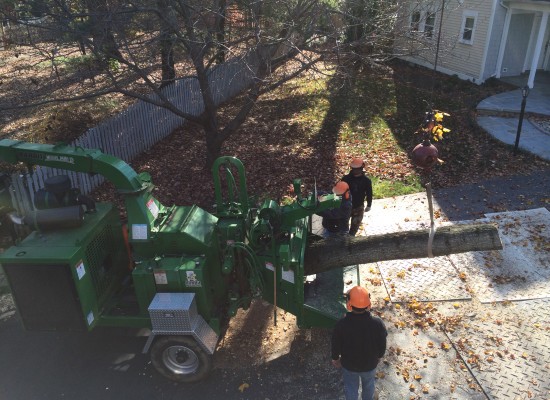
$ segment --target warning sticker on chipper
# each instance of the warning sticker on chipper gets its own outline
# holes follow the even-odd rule
[[[93,311],[90,311],[87,315],[87,322],[89,326],[91,326],[95,318],[94,315]]]
[[[282,273],[282,279],[290,283],[294,284],[295,280],[295,278],[294,271],[290,270],[287,271],[283,270]]]
[[[165,271],[161,270],[159,270],[154,272],[155,283],[158,285],[162,284],[163,285],[168,284],[167,276]]]
[[[80,280],[84,277],[85,273],[86,273],[84,264],[82,260],[77,264],[76,268],[76,272],[79,280]]]
[[[159,208],[157,204],[155,203],[154,199],[150,199],[146,204],[147,207],[155,219],[157,218],[159,212]]]
[[[197,277],[194,271],[187,271],[186,274],[186,286],[189,287],[202,287],[201,281],[197,279]]]

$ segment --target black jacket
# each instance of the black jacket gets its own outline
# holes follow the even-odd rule
[[[377,367],[378,359],[384,356],[386,349],[386,343],[387,331],[382,320],[380,318],[373,316],[368,311],[360,314],[350,312],[336,323],[332,336],[332,345],[331,347],[333,360],[341,359],[342,366],[349,371],[358,372],[364,372],[372,370]]]
[[[346,182],[349,185],[352,198],[353,208],[363,207],[365,199],[366,198],[368,208],[371,207],[373,194],[372,187],[372,182],[364,173],[357,177],[353,176],[351,172],[344,176],[343,175],[342,181]]]

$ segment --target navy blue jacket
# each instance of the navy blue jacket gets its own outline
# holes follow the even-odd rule
[[[342,198],[341,204],[339,208],[335,208],[329,209],[316,214],[323,217],[322,222],[322,226],[330,232],[333,233],[345,233],[349,232],[349,220],[351,215],[352,207],[352,200],[350,195],[350,199],[346,199]]]

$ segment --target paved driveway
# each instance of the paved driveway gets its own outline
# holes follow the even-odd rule
[[[390,301],[381,309],[389,328],[390,348],[384,365],[380,369],[381,376],[379,380],[380,398],[388,399],[417,398],[474,399],[509,399],[550,398],[550,212],[545,207],[521,211],[488,213],[478,222],[497,223],[503,246],[503,251],[473,252],[442,257],[379,262],[362,270],[362,282],[371,288],[375,298],[387,297]],[[424,227],[428,224],[425,196],[415,195],[377,201],[372,209],[382,207],[385,215],[367,219],[366,231],[380,233]],[[436,205],[439,225],[472,221],[448,221],[440,206]]]

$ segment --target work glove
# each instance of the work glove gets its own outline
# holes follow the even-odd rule
[[[366,212],[370,211],[371,209],[371,207],[370,206],[366,206],[364,210]]]

